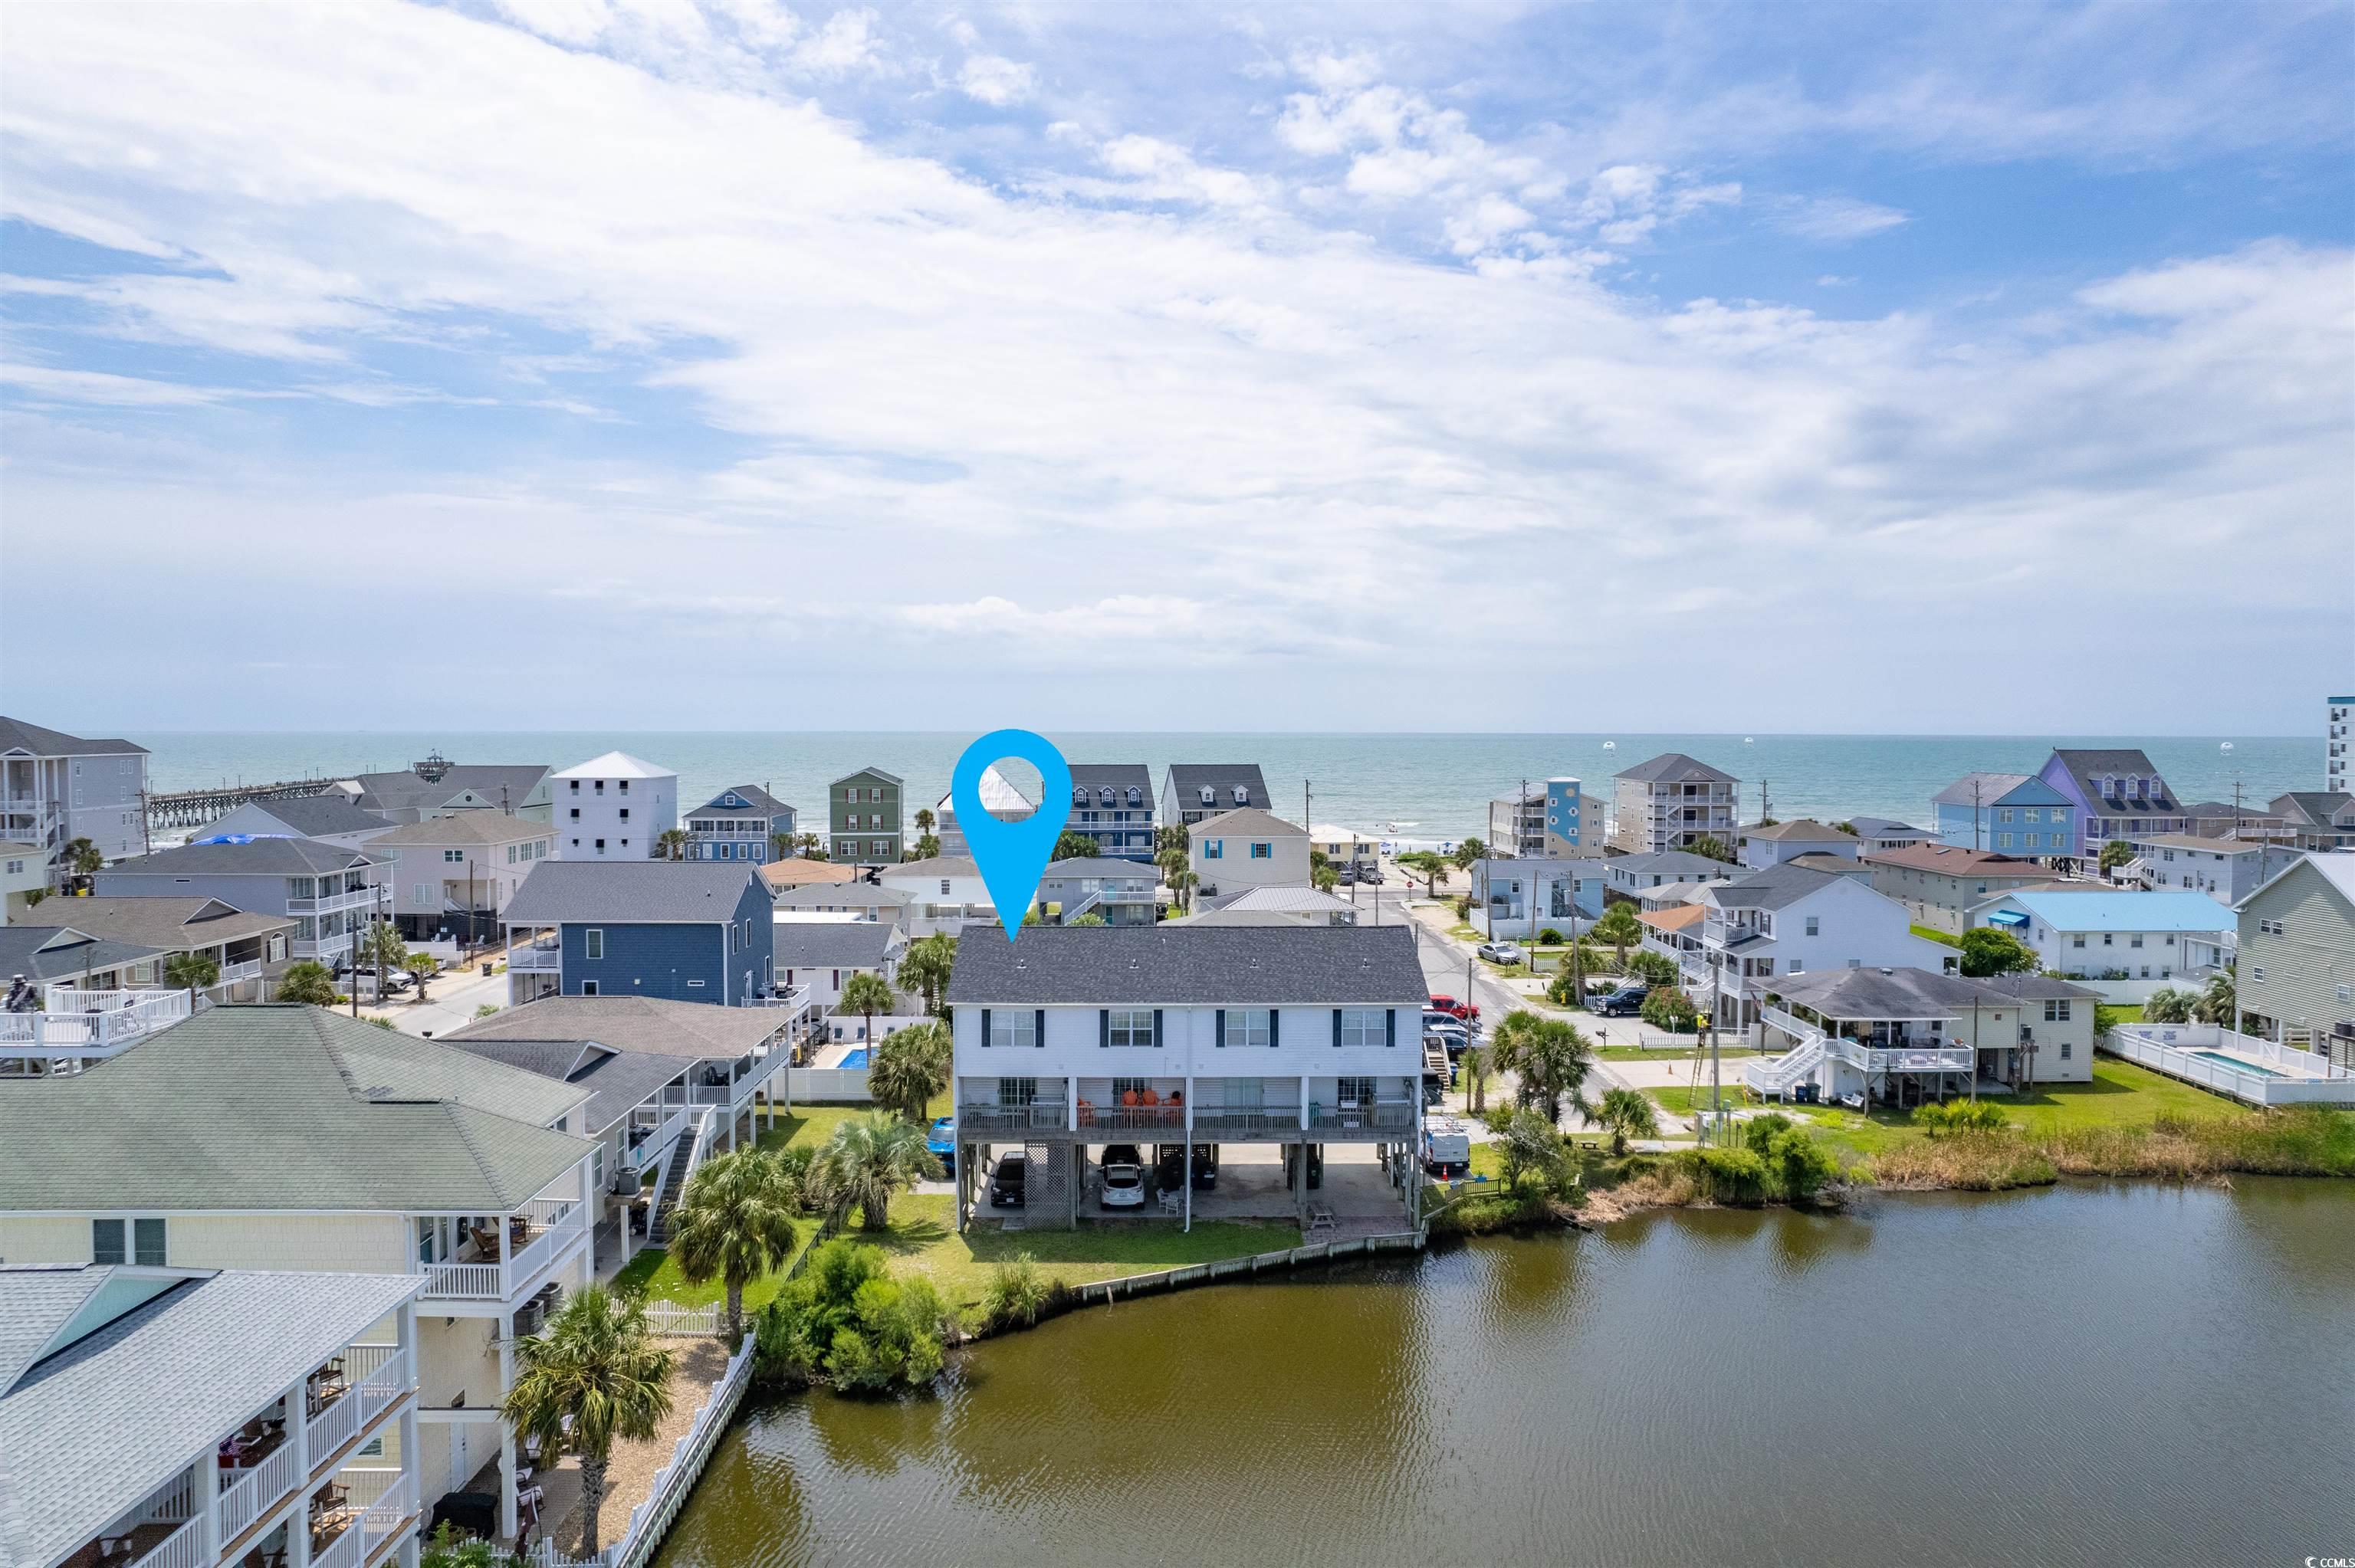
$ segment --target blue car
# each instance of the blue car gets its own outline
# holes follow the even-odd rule
[[[954,1118],[946,1117],[935,1119],[929,1130],[927,1147],[931,1153],[940,1160],[946,1176],[953,1179],[955,1174],[955,1152]]]

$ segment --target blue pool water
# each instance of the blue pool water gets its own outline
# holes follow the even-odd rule
[[[863,1045],[847,1053],[837,1065],[839,1068],[849,1069],[858,1069],[867,1067],[868,1064],[868,1049]]]
[[[2194,1055],[2218,1063],[2238,1071],[2254,1075],[2277,1078],[2286,1075],[2272,1069],[2255,1065],[2243,1059],[2215,1052],[2203,1050],[2190,1053]]]

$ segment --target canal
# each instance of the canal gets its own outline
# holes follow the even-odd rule
[[[794,1564],[1410,1563],[1442,1568],[1493,1563],[2287,1564],[2355,1551],[2355,1183],[2243,1179],[2232,1190],[2094,1182],[2018,1194],[1881,1196],[1837,1219],[1777,1211],[1659,1213],[1591,1234],[1486,1241],[1457,1249],[1092,1309],[964,1352],[934,1398],[890,1404],[815,1395],[752,1407],[724,1443],[659,1559],[665,1568]]]

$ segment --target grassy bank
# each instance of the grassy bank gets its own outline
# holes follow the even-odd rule
[[[1961,945],[1960,937],[1940,929],[1917,923],[1910,925],[1909,929],[1913,935],[1942,945],[1959,948]]]

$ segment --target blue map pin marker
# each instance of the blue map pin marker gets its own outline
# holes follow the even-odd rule
[[[1010,941],[1018,940],[1022,916],[1030,905],[1050,856],[1071,813],[1071,783],[1068,766],[1057,748],[1044,737],[1024,729],[1004,729],[983,736],[965,749],[954,768],[951,796],[956,817]],[[985,771],[995,762],[1008,758],[1028,761],[1040,772],[1045,795],[1039,810],[1027,819],[1008,822],[991,814],[981,802],[980,785]]]

